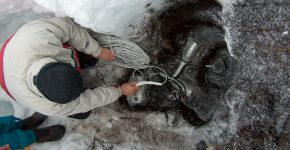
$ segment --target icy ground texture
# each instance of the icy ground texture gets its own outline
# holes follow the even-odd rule
[[[118,102],[106,107],[95,110],[87,120],[81,121],[58,117],[51,117],[42,125],[64,124],[67,128],[67,133],[61,141],[35,145],[31,147],[32,150],[45,149],[57,149],[64,150],[71,149],[82,150],[93,149],[97,150],[108,149],[122,150],[133,149],[154,149],[163,150],[171,149],[182,150],[204,148],[206,144],[209,149],[289,149],[289,119],[289,101],[290,97],[289,80],[289,54],[290,40],[287,31],[289,31],[289,0],[281,0],[274,2],[267,0],[249,0],[232,5],[227,1],[223,1],[225,7],[221,16],[227,30],[227,37],[228,45],[239,62],[239,71],[232,87],[227,91],[225,100],[221,105],[223,111],[217,112],[213,120],[200,128],[196,128],[184,121],[182,117],[174,112],[169,112],[167,117],[164,113],[156,112],[130,112],[120,106]],[[7,9],[6,13],[1,13],[1,24],[0,29],[1,43],[11,34],[15,32],[24,22],[39,18],[49,17],[51,15],[43,13],[39,14],[32,11],[33,7],[38,7],[32,1],[1,0],[1,9]],[[96,85],[106,83],[117,82],[116,77],[123,74],[122,69],[99,62],[95,69],[88,71],[86,79],[96,81]],[[17,116],[27,117],[28,113],[16,105]],[[25,9],[12,9],[17,6],[25,6]],[[7,99],[7,96],[2,93],[0,99]],[[19,10],[22,14],[13,12]],[[7,7],[8,2],[12,8]]]
[[[145,16],[153,10],[160,9],[162,5],[163,0],[110,0],[81,0],[83,1],[75,0],[34,0],[39,4],[57,13],[57,14],[64,15],[74,18],[75,22],[76,22],[83,26],[91,29],[97,32],[108,33],[120,36],[127,36],[127,32],[131,24],[138,20],[139,17]]]
[[[290,1],[286,0],[279,0],[274,2],[271,0],[246,0],[248,1],[238,3],[234,5],[232,11],[225,11],[223,18],[230,33],[230,42],[233,54],[239,62],[239,70],[233,87],[228,92],[226,102],[231,105],[233,111],[238,114],[238,119],[236,123],[237,127],[237,133],[228,146],[231,149],[290,149],[289,141],[290,115],[290,76],[289,72],[290,68],[290,35],[286,32],[290,30],[289,22]]]

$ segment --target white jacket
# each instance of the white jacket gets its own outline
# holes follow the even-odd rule
[[[73,47],[79,51],[95,56],[99,55],[101,51],[98,42],[91,38],[91,37],[85,29],[75,24],[68,18],[54,18],[50,19],[44,19],[31,22],[25,25],[18,31],[16,33],[8,44],[5,50],[3,61],[5,82],[8,89],[17,102],[33,110],[51,116],[66,116],[79,113],[83,113],[95,108],[109,104],[117,100],[121,96],[121,92],[120,88],[110,87],[101,87],[90,90],[90,89],[83,92],[78,98],[71,102],[66,104],[58,104],[51,101],[42,96],[38,96],[31,88],[28,84],[26,78],[27,71],[30,65],[34,62],[44,58],[49,57],[61,62],[69,63],[75,66],[75,62],[72,58],[72,51],[69,49],[63,48],[63,43],[66,43]]]

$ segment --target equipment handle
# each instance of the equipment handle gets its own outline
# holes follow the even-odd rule
[[[173,76],[174,78],[178,76],[186,64],[186,63],[182,61],[179,66],[177,70],[176,71]]]
[[[161,86],[162,84],[162,83],[151,81],[141,81],[137,83],[136,86],[149,85],[154,85]]]

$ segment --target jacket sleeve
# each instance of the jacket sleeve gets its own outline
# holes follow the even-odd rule
[[[98,42],[91,37],[85,28],[82,27],[73,22],[70,18],[65,18],[57,17],[55,18],[39,20],[36,21],[35,24],[39,24],[40,28],[46,29],[36,34],[38,34],[41,36],[41,32],[45,35],[46,34],[53,34],[60,42],[58,43],[66,43],[78,50],[87,54],[92,55],[95,57],[99,55],[101,52],[101,48]],[[49,32],[50,33],[45,33],[45,32]]]
[[[79,26],[74,23],[68,18],[54,18],[50,19],[46,19],[34,21],[22,29],[16,36],[20,36],[18,34],[25,35],[32,38],[26,38],[27,43],[33,43],[28,45],[29,49],[29,55],[36,57],[40,56],[43,57],[51,57],[59,61],[68,62],[71,58],[67,58],[65,53],[71,53],[70,51],[63,48],[61,43],[67,43],[78,50],[94,56],[97,56],[100,52],[100,47],[97,41],[92,38],[85,29]],[[31,108],[44,114],[52,116],[68,116],[74,114],[86,112],[92,109],[106,105],[111,103],[117,100],[121,95],[121,89],[109,86],[107,87],[101,87],[93,89],[89,89],[83,92],[78,98],[71,102],[66,104],[58,104],[50,101],[44,98],[36,97],[35,94],[31,93],[31,96],[19,96],[19,100],[20,99],[27,97],[25,104]]]
[[[93,89],[89,89],[84,92],[76,99],[66,104],[59,104],[52,102],[48,100],[42,100],[43,104],[40,104],[35,105],[35,110],[49,116],[67,116],[80,113],[88,112],[88,111],[96,108],[101,107],[114,102],[121,96],[121,92],[120,88],[116,88],[112,86],[108,86],[110,87],[101,87]],[[40,109],[39,105],[42,105]]]

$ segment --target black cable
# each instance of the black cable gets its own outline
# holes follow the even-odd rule
[[[145,90],[145,95],[148,102],[148,105],[150,105],[156,109],[162,111],[175,108],[178,107],[180,102],[181,102],[181,98],[185,96],[185,92],[182,88],[182,86],[185,87],[182,83],[178,84],[175,80],[168,79],[168,82],[166,83],[162,86],[151,86]],[[168,97],[168,94],[172,94],[172,97]],[[174,92],[176,93],[171,93]]]
[[[181,93],[182,96],[180,97],[184,97],[186,93],[186,88],[184,84],[180,81],[177,79],[173,80],[169,79],[168,81],[172,83],[173,83],[178,86],[179,90],[178,89],[179,93]],[[176,82],[176,81],[179,83],[175,83]]]

